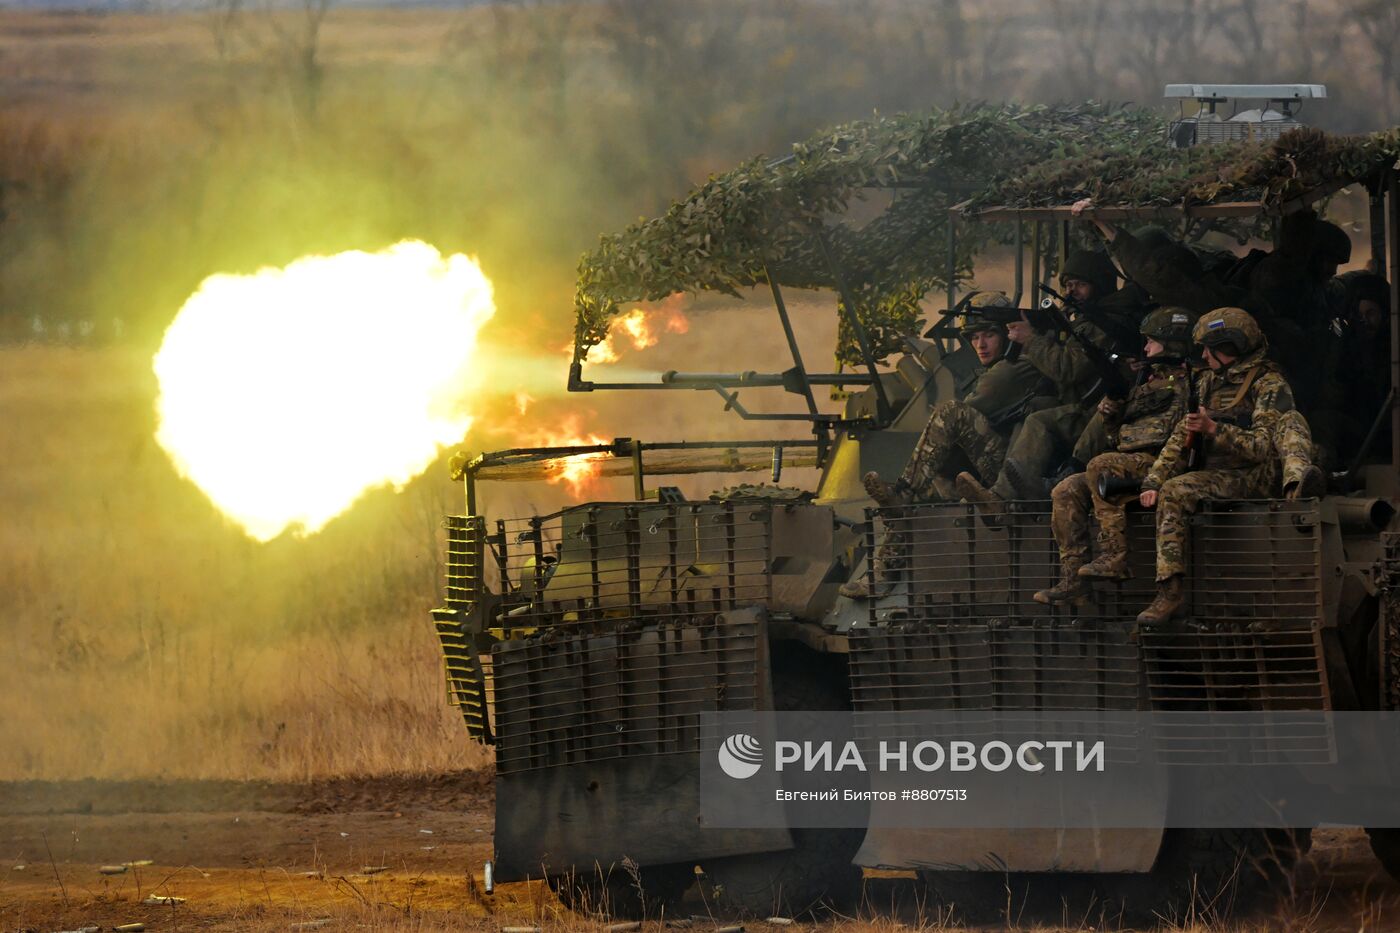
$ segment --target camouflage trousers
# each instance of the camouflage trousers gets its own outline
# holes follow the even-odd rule
[[[1112,451],[1113,444],[1109,441],[1108,430],[1101,415],[1095,413],[1076,441],[1073,449],[1072,456],[1081,463],[1086,464],[1099,454]]]
[[[1141,452],[1133,453],[1108,452],[1095,457],[1090,461],[1085,472],[1073,475],[1058,483],[1052,493],[1053,508],[1051,526],[1058,546],[1062,571],[1070,575],[1088,562],[1090,554],[1090,512],[1094,514],[1099,526],[1098,547],[1100,554],[1116,555],[1127,551],[1127,525],[1124,503],[1101,498],[1098,492],[1099,477],[1142,479],[1150,470],[1155,458],[1153,454]]]
[[[960,453],[965,456],[983,482],[990,482],[997,474],[1005,457],[1008,444],[1007,437],[996,430],[982,414],[961,401],[949,400],[936,405],[899,480],[899,485],[908,490],[912,502],[955,501],[959,498],[954,486],[951,473],[959,461],[954,458]],[[889,581],[908,565],[908,531],[901,512],[893,511],[873,556],[877,581]]]
[[[1049,476],[1070,452],[1085,425],[1086,416],[1079,405],[1065,405],[1036,411],[1026,417],[1003,459],[1017,461],[1023,475],[1030,477]],[[1003,500],[1020,498],[1006,470],[1001,470],[992,488]]]
[[[1156,507],[1157,581],[1164,581],[1173,576],[1185,573],[1189,515],[1195,512],[1203,499],[1263,498],[1269,496],[1276,471],[1273,463],[1247,469],[1229,470],[1198,470],[1182,474],[1169,480],[1161,487]]]
[[[983,483],[991,483],[996,476],[1005,458],[1008,445],[1007,437],[996,430],[982,414],[963,402],[950,400],[938,404],[933,411],[900,478],[900,485],[909,490],[914,501],[934,501],[958,498],[948,472],[953,465],[955,453],[963,452]]]
[[[1283,414],[1277,421],[1272,432],[1272,444],[1282,467],[1282,482],[1284,486],[1300,481],[1305,470],[1316,461],[1315,449],[1308,423],[1302,414],[1295,409]]]

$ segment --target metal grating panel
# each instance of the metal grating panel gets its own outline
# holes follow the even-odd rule
[[[731,500],[719,502],[648,504],[634,503],[596,504],[568,509],[551,515],[496,521],[496,531],[489,541],[501,584],[505,622],[509,627],[541,628],[560,624],[644,617],[676,621],[769,601],[771,597],[771,503],[766,500]]]
[[[1383,551],[1383,555],[1376,581],[1381,595],[1378,654],[1381,659],[1379,674],[1379,691],[1385,709],[1400,709],[1400,533],[1386,532],[1380,535]]]
[[[1328,762],[1335,756],[1335,738],[1328,723],[1314,716],[1285,727],[1274,721],[1223,728],[1221,714],[1290,711],[1325,711],[1331,706],[1320,658],[1321,646],[1316,631],[1142,633],[1140,648],[1125,627],[1100,623],[1066,627],[1039,622],[1011,626],[927,622],[895,624],[852,632],[850,662],[853,701],[857,712],[886,713],[995,711],[1011,713],[1012,718],[997,717],[986,736],[1016,725],[1016,713],[1052,715],[1058,729],[1079,718],[1059,715],[1078,711],[1206,713],[1155,721],[1153,744],[1155,760],[1169,764],[1240,764]],[[1134,720],[1094,720],[1091,714],[1080,725],[1086,738],[1110,738],[1111,760],[1135,761],[1142,750]],[[949,724],[976,732],[976,720]]]
[[[1012,512],[990,525],[968,504],[933,504],[872,511],[866,546],[872,552],[882,543],[893,558],[883,570],[870,561],[868,578],[873,588],[890,590],[889,597],[869,603],[873,625],[894,619],[957,621],[1103,620],[1129,624],[1151,599],[1155,585],[1155,529],[1153,513],[1136,509],[1129,511],[1130,581],[1096,584],[1087,601],[1049,606],[1033,602],[1032,593],[1052,585],[1059,576],[1058,550],[1051,534],[1049,502],[1014,503]],[[1195,622],[1256,624],[1307,628],[1321,623],[1322,599],[1319,571],[1321,536],[1316,503],[1270,502],[1205,502],[1191,521],[1191,572],[1187,575],[1188,615]]]
[[[448,544],[445,593],[447,608],[433,611],[434,623],[443,655],[445,680],[450,701],[460,709],[472,738],[490,743],[493,737],[489,709],[487,680],[475,640],[462,628],[461,618],[473,608],[481,592],[481,559],[485,520],[478,517],[448,516],[445,524]]]
[[[875,710],[980,709],[1324,710],[1331,706],[1321,648],[1320,526],[1315,503],[1267,502],[1207,502],[1192,519],[1187,616],[1169,628],[1142,632],[1139,643],[1130,640],[1137,613],[1150,601],[1155,585],[1155,527],[1152,512],[1129,511],[1132,580],[1097,584],[1083,601],[1050,606],[1034,602],[1030,595],[1058,579],[1058,552],[1049,526],[1049,503],[1018,503],[1009,514],[990,524],[969,504],[935,504],[874,511],[866,547],[883,547],[886,567],[869,566],[869,581],[886,595],[870,603],[870,629],[852,634],[852,677],[858,708]]]
[[[594,635],[565,635],[559,632],[499,643],[493,649],[497,736],[497,769],[503,773],[633,756],[648,756],[698,750],[700,712],[757,709],[763,693],[760,659],[766,658],[766,634],[753,613],[734,619],[719,617],[697,624],[672,623]]]
[[[1149,694],[1154,708],[1232,712],[1264,710],[1326,710],[1331,705],[1323,663],[1320,633],[1317,629],[1263,632],[1234,628],[1211,631],[1169,632],[1143,632],[1142,651]]]
[[[485,534],[485,521],[483,517],[450,515],[446,517],[445,525],[447,533],[447,556],[445,590],[446,603],[449,607],[468,610],[473,606],[483,581],[481,559]]]
[[[1201,120],[1191,119],[1172,121],[1169,127],[1168,138],[1176,148],[1200,145],[1248,141],[1253,142],[1263,142],[1276,140],[1286,132],[1299,128],[1304,125],[1295,119],[1262,120],[1258,121]]]
[[[864,712],[915,710],[1136,710],[1143,706],[1142,680],[1137,647],[1129,642],[1127,630],[1099,625],[1068,628],[1042,622],[1008,627],[952,623],[898,623],[851,633],[851,684],[855,709]]]

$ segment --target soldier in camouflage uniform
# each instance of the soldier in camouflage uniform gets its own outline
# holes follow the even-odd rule
[[[1313,491],[1302,459],[1310,454],[1301,449],[1308,426],[1295,411],[1291,388],[1276,364],[1264,358],[1268,344],[1255,320],[1240,308],[1220,308],[1206,314],[1195,324],[1194,337],[1209,368],[1197,378],[1201,407],[1180,420],[1143,481],[1140,499],[1142,506],[1157,509],[1157,596],[1138,617],[1139,624],[1158,624],[1176,615],[1183,604],[1182,580],[1186,569],[1187,519],[1203,499],[1266,498],[1277,488],[1280,455],[1293,459],[1294,495]],[[1206,468],[1187,471],[1187,454],[1192,438],[1198,438],[1207,459]]]
[[[1006,359],[1007,331],[1003,321],[1016,314],[1013,303],[1003,292],[980,292],[969,301],[960,331],[977,355],[982,369],[961,400],[945,400],[935,406],[901,475],[892,485],[871,471],[863,479],[866,490],[880,507],[957,499],[951,474],[964,460],[989,481],[997,475],[1014,432],[1030,412],[1055,404],[1054,386],[1029,361]],[[896,569],[902,558],[902,543],[893,534],[880,544],[876,557],[883,573]],[[871,596],[864,580],[853,580],[841,587],[840,594],[853,598],[867,598]]]
[[[972,344],[983,368],[962,400],[947,400],[936,405],[901,476],[892,487],[873,474],[866,477],[867,490],[879,505],[956,499],[951,473],[960,453],[988,482],[997,475],[1013,432],[1030,413],[1055,404],[1055,386],[1025,359],[1006,359],[1007,327],[997,319],[1016,312],[1009,298],[1003,292],[980,292],[969,301],[960,333]]]
[[[1140,480],[1147,474],[1178,421],[1186,414],[1190,375],[1185,361],[1191,350],[1191,333],[1195,315],[1181,308],[1164,308],[1153,312],[1142,322],[1141,333],[1145,339],[1145,368],[1125,403],[1103,398],[1098,410],[1112,450],[1091,458],[1085,472],[1071,475],[1053,489],[1052,529],[1059,547],[1061,575],[1057,584],[1034,594],[1033,600],[1046,604],[1074,599],[1086,592],[1088,579],[1125,579],[1127,575],[1127,522],[1121,498],[1105,499],[1099,492],[1100,477]],[[1098,521],[1098,557],[1090,563],[1090,510]]]
[[[1017,476],[1036,480],[1048,474],[1070,454],[1093,413],[1082,401],[1092,393],[1101,376],[1077,341],[1055,332],[1035,333],[1026,322],[1017,322],[1010,327],[1010,338],[1022,346],[1022,356],[1056,384],[1059,405],[1031,414],[1005,457],[1005,465],[993,480],[967,473],[957,478],[957,492],[989,513],[998,512],[1005,501],[1023,496]],[[1110,353],[1125,354],[1133,352],[1140,313],[1135,291],[1113,290],[1117,273],[1106,254],[1079,249],[1068,256],[1060,283],[1074,303],[1064,309],[1074,317],[1070,325],[1090,342]]]

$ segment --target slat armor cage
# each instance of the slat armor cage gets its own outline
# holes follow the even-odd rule
[[[1316,710],[1329,708],[1329,696],[1322,658],[1321,524],[1315,502],[1208,502],[1191,518],[1187,624],[1131,633],[1137,611],[1150,600],[1155,583],[1155,531],[1152,512],[1129,512],[1130,580],[1096,584],[1086,599],[1051,606],[1034,602],[1030,596],[1059,579],[1059,552],[1051,531],[1049,502],[1015,503],[1009,512],[989,521],[968,504],[935,504],[870,510],[866,546],[876,559],[869,561],[868,585],[883,597],[870,602],[869,627],[852,636],[852,687],[858,709],[1150,709],[1192,711]]]
[[[450,700],[460,708],[473,738],[496,742],[494,708],[523,716],[520,727],[540,727],[552,736],[555,727],[536,718],[522,691],[496,693],[497,686],[534,682],[536,690],[548,695],[553,677],[572,677],[570,666],[555,670],[551,645],[568,636],[585,657],[606,649],[622,659],[644,625],[657,643],[655,678],[685,675],[665,666],[673,660],[683,668],[695,662],[674,644],[689,645],[698,632],[702,652],[707,650],[717,618],[734,608],[766,604],[772,598],[772,501],[742,498],[699,502],[655,503],[595,503],[543,515],[494,521],[492,534],[483,516],[448,516],[447,525],[446,609],[434,611]],[[481,612],[475,613],[480,630],[469,631],[463,621],[472,617],[488,590],[492,592],[490,632]],[[499,750],[500,763],[520,754],[518,744]],[[588,640],[597,632],[605,632],[609,648]],[[731,702],[721,682],[715,703]],[[577,693],[572,699],[580,704],[597,697]],[[498,638],[504,639],[495,658],[489,654]],[[580,740],[591,749],[595,744],[586,735]]]
[[[669,503],[600,503],[566,509],[549,515],[495,521],[495,534],[488,539],[506,627],[533,629],[563,624],[642,619],[675,621],[720,612],[742,605],[762,603],[770,597],[771,503],[764,499]]]
[[[737,620],[720,615],[683,622],[670,622],[594,635],[558,633],[499,643],[493,651],[498,730],[496,767],[501,774],[620,758],[699,751],[701,712],[757,709],[761,698],[762,627],[748,614]]]

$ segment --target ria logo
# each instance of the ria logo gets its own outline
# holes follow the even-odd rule
[[[763,760],[763,750],[757,739],[748,734],[741,733],[730,736],[718,749],[718,760],[721,768],[728,777],[741,780],[751,777],[759,771]]]

